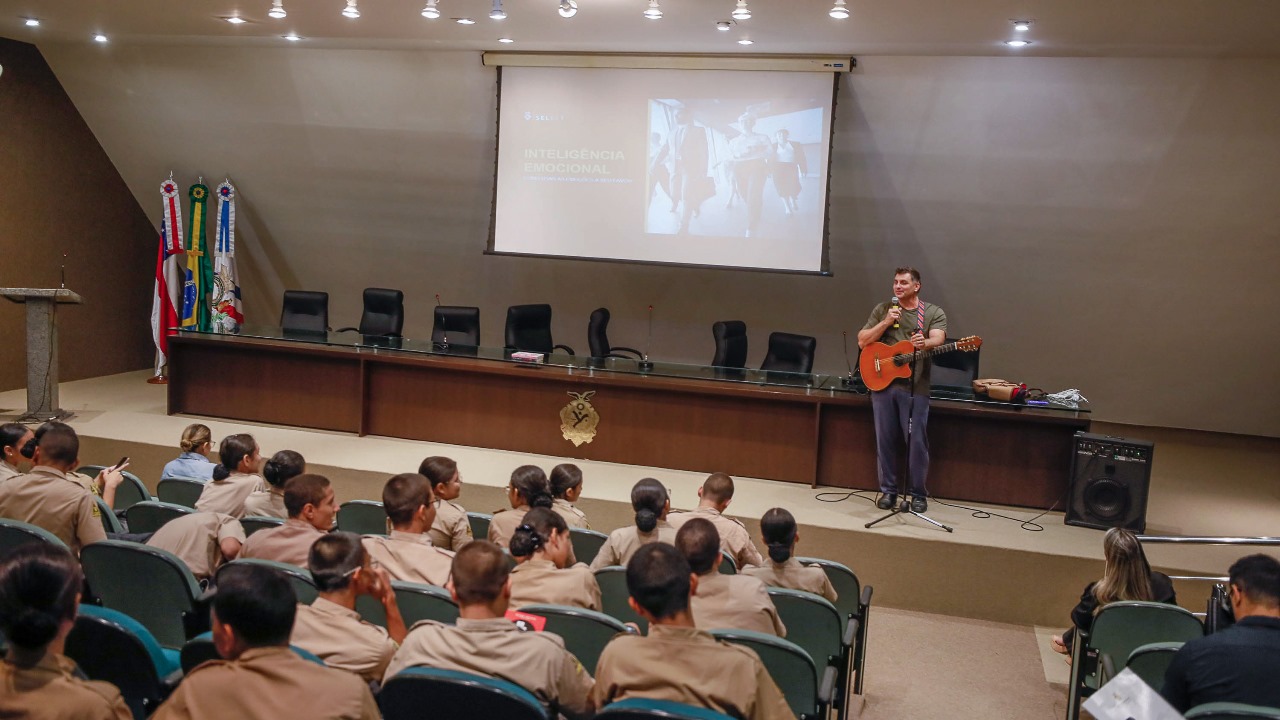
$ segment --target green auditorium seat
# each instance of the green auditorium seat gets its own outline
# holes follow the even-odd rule
[[[709,709],[671,701],[645,698],[628,698],[608,705],[595,715],[596,720],[731,720],[730,716]]]
[[[548,711],[532,693],[513,683],[498,679],[462,672],[423,667],[411,667],[397,674],[384,684],[377,698],[384,720],[418,720],[428,716],[433,720],[474,720],[479,717],[507,720],[548,720]]]
[[[436,586],[399,581],[393,581],[392,586],[396,596],[397,605],[407,628],[424,619],[452,624],[458,619],[459,609],[446,589]],[[385,627],[386,623],[385,610],[379,601],[367,595],[357,597],[356,609],[364,620]]]
[[[844,564],[825,559],[806,557],[797,557],[798,561],[806,565],[817,565],[823,569],[839,597],[834,604],[841,614],[847,627],[852,622],[856,622],[857,626],[853,638],[851,669],[854,683],[853,694],[862,694],[865,676],[865,663],[869,615],[873,592],[872,586],[863,586],[854,572]]]
[[[27,543],[40,542],[49,543],[65,549],[66,545],[59,538],[43,528],[16,520],[0,518],[0,558],[13,549]]]
[[[602,609],[604,613],[624,623],[636,623],[642,633],[647,633],[648,623],[631,609],[628,602],[629,594],[626,583],[626,571],[624,566],[609,566],[595,570],[594,574],[601,591],[602,601]]]
[[[153,533],[169,521],[194,513],[193,509],[180,505],[157,501],[141,501],[125,511],[130,533]]]
[[[608,535],[588,529],[572,527],[570,531],[570,538],[574,553],[574,557],[580,562],[590,564],[608,538]]]
[[[159,481],[157,488],[157,496],[160,501],[195,508],[197,502],[205,487],[206,483],[197,479],[189,478],[166,478]]]
[[[388,528],[387,517],[382,503],[369,500],[351,500],[341,505],[337,513],[337,526],[340,531],[356,533],[362,535],[388,535]]]
[[[124,480],[116,489],[113,509],[117,511],[125,511],[137,503],[153,499],[146,487],[135,474],[126,470],[122,472]],[[86,465],[78,468],[77,472],[92,478],[108,466],[94,465]]]
[[[279,526],[283,524],[284,519],[272,517],[255,516],[242,517],[240,521],[247,537],[260,530]]]
[[[488,535],[489,525],[492,518],[491,514],[480,513],[476,512],[467,512],[468,519],[472,534],[474,539],[487,539]]]
[[[107,540],[85,546],[81,552],[81,561],[90,592],[106,607],[128,615],[148,629],[162,647],[179,650],[189,637],[208,629],[208,610],[195,577],[178,557],[161,549],[124,541]]]
[[[90,679],[108,682],[116,686],[136,719],[141,720],[151,714],[176,686],[182,675],[179,665],[179,653],[175,650],[163,648],[146,628],[128,615],[111,609],[81,604],[74,626],[66,639],[65,654],[76,662],[82,672]]]
[[[311,574],[307,569],[286,563],[264,559],[250,558],[239,558],[224,565],[219,569],[219,573],[226,567],[237,564],[254,564],[270,568],[283,575],[290,583],[294,590],[299,602],[303,604],[311,604],[319,594]]]
[[[823,597],[812,593],[785,588],[769,587],[768,593],[787,629],[787,639],[807,651],[817,667],[831,666],[836,669],[836,683],[831,700],[833,705],[841,710],[840,717],[845,717],[847,705],[844,701],[847,692],[852,643],[857,630],[856,623],[845,625],[837,608]]]
[[[105,503],[101,497],[94,496],[94,498],[104,530],[107,534],[121,534],[126,531],[119,519],[111,508]]]
[[[1206,703],[1191,709],[1185,715],[1186,720],[1235,720],[1258,719],[1280,720],[1280,708],[1274,708],[1226,702]]]
[[[575,607],[545,604],[523,606],[520,611],[546,618],[545,631],[558,635],[564,640],[566,648],[592,673],[605,646],[617,635],[629,633],[629,629],[619,620],[603,613]]]
[[[710,633],[719,639],[745,646],[755,651],[775,682],[783,693],[793,711],[799,720],[814,720],[825,717],[828,710],[836,681],[836,668],[828,666],[819,674],[819,669],[807,652],[796,644],[775,636],[744,630],[715,629]]]

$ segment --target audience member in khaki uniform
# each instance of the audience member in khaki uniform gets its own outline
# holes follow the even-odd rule
[[[597,666],[593,698],[597,707],[628,698],[661,699],[699,706],[747,720],[795,720],[783,694],[753,650],[718,640],[696,627],[689,603],[702,577],[693,574],[689,564],[677,549],[664,543],[651,543],[641,548],[626,566],[630,608],[650,623],[648,636],[618,635],[605,647]]]
[[[553,499],[553,509],[564,518],[569,527],[591,529],[584,512],[574,506],[580,496],[583,488],[583,475],[581,469],[572,464],[564,463],[554,467],[549,478]]]
[[[601,591],[592,571],[585,564],[569,565],[571,548],[568,528],[562,516],[545,508],[535,508],[525,515],[524,524],[518,527],[510,543],[510,552],[520,563],[511,573],[511,604],[517,608],[532,604],[553,604],[580,607],[597,611],[601,610]]]
[[[510,540],[515,530],[523,521],[524,516],[532,508],[537,507],[552,508],[553,502],[550,486],[545,474],[540,468],[530,465],[524,465],[514,470],[507,488],[510,508],[496,512],[490,521],[488,539],[504,549],[508,548]]]
[[[714,524],[721,538],[721,548],[731,556],[740,570],[748,565],[763,565],[763,559],[751,540],[749,532],[741,522],[722,515],[730,504],[734,493],[734,485],[731,477],[723,473],[714,473],[708,477],[698,492],[700,498],[698,507],[692,511],[673,513],[668,520],[678,530],[689,520],[695,518],[705,518]]]
[[[212,602],[213,640],[223,660],[208,661],[189,672],[168,700],[152,716],[152,720],[279,720],[283,718],[305,718],[309,720],[379,720],[380,714],[367,683],[356,675],[304,660],[287,647],[296,612],[296,595],[287,580],[269,568],[251,565],[229,566],[219,576],[219,588]]]
[[[368,682],[375,683],[382,678],[389,662],[407,633],[388,575],[385,570],[375,567],[364,550],[359,535],[348,532],[333,532],[317,540],[311,551],[309,562],[310,572],[320,594],[311,605],[299,604],[290,643],[316,654],[329,666],[358,674]],[[359,595],[369,595],[382,603],[387,619],[386,629],[362,620],[354,606]]]
[[[452,564],[453,553],[433,547],[431,539],[425,532],[433,523],[435,512],[429,480],[421,474],[407,473],[392,477],[384,487],[382,495],[383,507],[393,527],[389,537],[367,536],[362,539],[366,552],[395,580],[443,586],[447,583]]]
[[[453,501],[460,497],[462,482],[460,473],[454,460],[441,456],[433,456],[424,459],[419,468],[418,473],[427,477],[432,487],[436,515],[428,533],[434,546],[441,549],[455,551],[474,539],[469,518],[465,509]]]
[[[504,616],[509,606],[511,588],[506,557],[498,547],[486,541],[477,541],[462,548],[454,559],[449,590],[461,609],[455,626],[427,620],[416,624],[388,668],[384,682],[406,668],[420,666],[472,673],[507,680],[527,689],[546,704],[556,706],[565,717],[588,718],[594,710],[590,697],[593,682],[589,673],[565,647],[562,638],[552,633],[523,632]]]
[[[38,526],[54,534],[77,556],[83,546],[107,539],[94,495],[67,476],[78,465],[79,440],[74,430],[68,425],[57,422],[44,423],[37,432],[38,439],[32,455],[33,466],[32,471],[0,483],[0,516]],[[98,477],[111,495],[124,478],[119,470],[103,470]]]
[[[0,479],[0,483],[24,473],[30,468],[29,459],[22,455],[22,449],[28,442],[34,438],[34,433],[26,426],[19,423],[6,423],[0,426]]]
[[[676,547],[686,558],[693,571],[700,576],[691,606],[692,613],[698,627],[704,629],[735,629],[748,630],[785,637],[786,630],[768,593],[765,584],[759,579],[744,575],[724,575],[719,572],[720,543],[715,526],[707,519],[695,518],[685,523],[677,534]]]
[[[284,502],[284,485],[290,479],[306,472],[306,461],[299,453],[289,450],[281,450],[264,463],[262,474],[267,486],[266,490],[254,491],[245,501],[244,517],[259,517],[288,518],[288,512]]]
[[[227,514],[198,512],[174,519],[166,523],[145,543],[172,553],[181,559],[197,579],[205,579],[213,576],[222,563],[233,560],[239,555],[246,538],[245,533],[239,521]]]
[[[329,480],[321,475],[305,474],[290,479],[285,486],[285,502],[289,517],[282,525],[258,531],[247,539],[241,552],[241,557],[272,560],[306,567],[312,544],[332,528],[337,509],[336,497]]]
[[[592,570],[614,565],[626,565],[639,548],[651,542],[663,542],[674,545],[676,531],[666,520],[670,507],[667,489],[655,479],[645,478],[636,483],[631,492],[631,501],[635,514],[635,525],[613,530],[591,563]]]
[[[839,597],[822,567],[802,565],[793,555],[795,546],[799,538],[795,520],[790,512],[782,508],[773,508],[766,512],[761,521],[762,538],[767,548],[770,560],[763,566],[745,568],[742,574],[757,578],[769,586],[800,590],[819,595],[834,603]]]
[[[219,450],[220,464],[214,468],[212,478],[205,486],[196,503],[196,509],[205,512],[221,512],[239,519],[245,516],[245,502],[254,491],[265,491],[266,485],[258,473],[262,464],[259,447],[253,437],[247,434],[235,434],[222,439]]]
[[[11,552],[0,567],[0,629],[10,645],[6,658],[0,664],[0,718],[73,718],[77,720],[131,720],[132,715],[116,687],[108,683],[86,681],[79,678],[76,663],[62,654],[67,636],[74,625],[83,579],[79,565],[66,549],[43,543],[31,543]]]

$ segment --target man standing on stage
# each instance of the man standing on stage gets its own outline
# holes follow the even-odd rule
[[[929,402],[931,361],[926,357],[919,357],[912,362],[912,377],[895,379],[886,389],[871,393],[877,444],[879,488],[882,494],[876,505],[885,510],[896,506],[899,486],[898,460],[899,444],[908,436],[908,419],[911,421],[910,446],[908,450],[911,501],[910,510],[921,514],[927,510],[925,483],[929,464],[927,429]],[[944,344],[947,326],[946,315],[939,306],[925,303],[917,297],[921,286],[919,271],[909,266],[895,269],[893,288],[894,301],[877,304],[857,338],[860,349],[876,341],[891,345],[907,339],[919,352]]]

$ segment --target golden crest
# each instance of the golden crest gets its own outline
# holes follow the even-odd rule
[[[595,390],[582,393],[568,392],[572,399],[560,412],[561,428],[564,439],[571,441],[577,446],[590,442],[594,439],[600,418],[596,410],[589,401],[596,394]]]

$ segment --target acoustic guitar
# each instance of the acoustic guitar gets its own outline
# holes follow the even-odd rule
[[[860,352],[859,367],[862,379],[867,388],[873,391],[882,390],[890,385],[892,381],[898,378],[908,378],[912,375],[911,363],[914,357],[929,357],[955,351],[971,352],[981,347],[982,339],[976,336],[969,336],[953,342],[944,344],[927,350],[916,352],[910,341],[905,340],[892,345],[879,342],[870,343]]]

